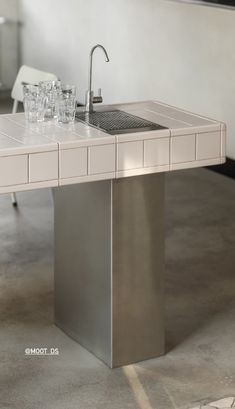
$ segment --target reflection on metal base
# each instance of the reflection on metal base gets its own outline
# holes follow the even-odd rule
[[[109,181],[103,181],[67,186],[54,189],[55,211],[55,323],[69,335],[111,367],[116,367],[159,356],[164,353],[163,283],[164,265],[164,174],[155,174]]]

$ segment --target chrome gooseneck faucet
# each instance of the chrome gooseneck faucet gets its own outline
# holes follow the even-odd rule
[[[98,44],[91,49],[90,56],[89,74],[89,78],[88,89],[86,93],[86,101],[85,106],[86,104],[85,112],[88,113],[92,113],[93,111],[93,104],[96,103],[102,103],[103,99],[101,93],[101,89],[98,90],[98,96],[94,96],[94,92],[92,90],[92,82],[93,62],[93,56],[94,52],[97,48],[101,48],[105,54],[106,62],[110,62],[108,54],[106,50],[102,45]]]

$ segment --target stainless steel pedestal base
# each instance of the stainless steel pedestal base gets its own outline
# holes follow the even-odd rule
[[[55,320],[57,325],[69,335],[111,367],[116,367],[159,356],[164,353],[163,283],[164,267],[164,174],[152,174],[148,175],[115,180],[73,185],[54,189],[55,211]]]

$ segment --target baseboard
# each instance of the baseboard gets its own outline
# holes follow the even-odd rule
[[[235,160],[227,157],[226,161],[227,162],[221,165],[216,165],[208,167],[206,168],[208,169],[215,172],[222,174],[231,178],[235,179]]]

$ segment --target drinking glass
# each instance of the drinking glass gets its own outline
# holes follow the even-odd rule
[[[76,86],[67,84],[62,84],[61,86],[61,90],[62,94],[66,97],[71,96],[76,97]]]
[[[45,96],[47,100],[46,102],[47,108],[46,106],[45,118],[50,119],[56,118],[56,103],[57,97],[61,92],[61,82],[59,81],[42,81],[39,83],[39,87],[41,91]]]
[[[75,118],[76,106],[76,97],[72,94],[68,93],[68,94],[61,93],[57,98],[56,108],[57,112],[57,120],[58,122],[67,124],[68,123],[74,122]]]
[[[23,89],[24,97],[23,104],[24,102],[24,108],[26,120],[30,122],[40,122],[44,121],[45,114],[46,108],[46,98],[44,94],[43,94],[38,86],[32,85],[24,85]]]

